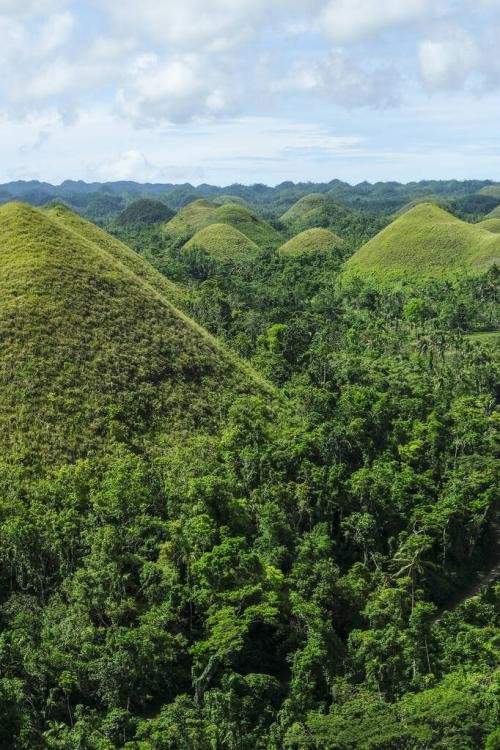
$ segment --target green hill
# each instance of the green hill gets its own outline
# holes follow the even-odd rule
[[[220,205],[233,204],[247,206],[245,200],[238,196],[227,194],[223,194],[213,198],[213,203]]]
[[[294,237],[279,248],[280,254],[295,257],[317,252],[331,252],[337,249],[343,244],[343,240],[332,232],[326,229],[320,228],[313,228],[302,232]]]
[[[495,208],[485,217],[486,219],[495,218],[500,218],[500,205]]]
[[[482,188],[479,192],[480,195],[482,195],[500,199],[500,185],[491,185]]]
[[[148,225],[160,222],[168,221],[176,214],[170,208],[160,201],[149,198],[141,198],[130,204],[117,218],[117,223],[122,226],[137,225],[137,224]]]
[[[202,428],[213,429],[236,394],[262,391],[266,386],[251,370],[170,303],[158,273],[158,283],[152,283],[155,272],[137,255],[133,264],[118,242],[101,243],[101,232],[93,232],[74,215],[40,211],[22,204],[8,204],[0,208],[0,230],[2,261],[0,268],[0,333],[2,344],[0,359],[0,448],[4,459],[40,468],[75,460],[118,440],[142,450],[163,435],[180,435]]]
[[[447,211],[451,210],[451,203],[446,197],[435,195],[431,195],[417,198],[406,204],[393,215],[393,218],[398,218],[406,213],[416,206],[426,203],[435,205],[440,207]]]
[[[423,204],[415,207],[397,219],[354,254],[347,262],[345,268],[348,274],[370,275],[381,280],[400,279],[422,279],[432,277],[444,277],[459,272],[480,273],[500,260],[500,237],[476,225],[467,224],[432,204]]]
[[[487,218],[477,224],[477,226],[490,232],[500,234],[500,211],[498,217],[493,217]]]
[[[254,215],[249,209],[242,205],[228,204],[220,205],[204,200],[198,200],[189,204],[178,212],[176,216],[164,226],[164,231],[168,237],[186,242],[192,238],[197,232],[212,224],[229,224],[244,234],[261,248],[269,245],[276,246],[281,242],[281,236],[271,225]]]
[[[290,229],[298,233],[299,232],[307,229],[319,227],[327,227],[333,224],[340,219],[343,219],[350,214],[350,211],[337,203],[332,197],[325,194],[317,193],[312,193],[301,198],[289,209],[281,217],[281,221]]]
[[[218,261],[239,261],[251,258],[259,252],[259,247],[241,232],[229,224],[212,224],[196,233],[192,239],[184,246],[187,249],[198,248],[206,251],[209,256]]]

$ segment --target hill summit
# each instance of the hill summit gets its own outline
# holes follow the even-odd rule
[[[228,203],[221,205],[202,199],[190,203],[178,212],[176,216],[164,226],[165,233],[168,237],[186,242],[192,238],[196,233],[212,224],[228,224],[242,233],[249,239],[260,247],[275,246],[281,243],[282,239],[279,233],[269,224],[255,215],[244,205]]]
[[[279,248],[279,253],[288,256],[288,257],[306,255],[317,252],[330,252],[342,246],[343,240],[328,229],[318,228],[313,228],[302,232],[291,239]]]
[[[445,277],[459,273],[480,274],[492,265],[500,261],[500,237],[477,224],[469,224],[455,217],[433,204],[420,204],[406,212],[368,242],[347,261],[345,268],[347,274],[368,275],[384,280],[424,279],[434,277]]]
[[[173,284],[165,280],[139,256],[67,209],[52,209],[46,213],[22,204],[7,204],[0,208],[0,243],[2,258],[0,269],[0,334],[2,342],[0,357],[0,447],[4,459],[42,468],[74,460],[117,440],[143,449],[161,434],[181,435],[188,431],[215,428],[227,405],[240,393],[257,393],[267,387],[251,370],[171,303]]]

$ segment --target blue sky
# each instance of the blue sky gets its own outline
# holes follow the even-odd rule
[[[218,184],[343,179],[349,182],[435,178],[500,178],[500,0],[174,0],[0,0],[0,180],[40,179],[58,183],[66,178],[92,180],[135,179],[141,181],[212,183]]]

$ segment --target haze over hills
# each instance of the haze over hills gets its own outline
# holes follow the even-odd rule
[[[343,245],[343,240],[328,229],[318,228],[315,228],[306,230],[295,236],[279,248],[279,253],[289,257],[296,257],[317,252],[332,252]]]
[[[373,276],[383,280],[438,277],[451,276],[456,273],[479,274],[500,261],[500,237],[477,225],[468,224],[432,204],[421,204],[411,209],[393,222],[354,254],[345,265],[347,273]]]
[[[3,457],[44,467],[77,459],[117,439],[132,445],[142,445],[163,432],[182,434],[192,429],[214,428],[227,406],[238,393],[254,393],[266,391],[261,380],[206,332],[171,304],[171,285],[132,252],[66,210],[54,208],[45,213],[22,204],[10,204],[0,208],[1,283],[0,332],[3,342],[0,365],[0,441]],[[213,401],[213,393],[217,391],[217,405]]]

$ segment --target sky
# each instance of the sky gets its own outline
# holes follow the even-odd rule
[[[337,178],[354,184],[360,181],[471,178],[500,180],[500,0],[0,0],[0,180],[37,179],[58,183],[68,178],[90,181],[123,180],[228,185],[234,182],[275,184],[285,181],[327,181]]]

